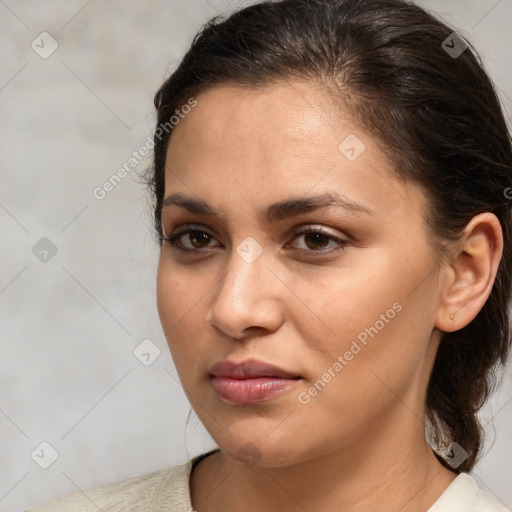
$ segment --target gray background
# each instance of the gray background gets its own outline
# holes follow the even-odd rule
[[[227,13],[243,3],[199,0],[132,2],[117,0],[43,1],[37,2],[0,0],[0,167],[3,179],[0,194],[0,225],[2,240],[2,263],[0,273],[0,310],[3,338],[0,347],[0,511],[16,511],[76,489],[84,489],[181,463],[213,445],[194,414],[186,427],[189,406],[179,383],[158,319],[155,301],[155,277],[158,253],[151,229],[151,216],[145,191],[137,175],[149,164],[149,155],[101,201],[91,191],[101,185],[143,145],[154,124],[152,100],[154,92],[182,56],[198,28],[214,14]],[[475,44],[500,91],[508,116],[512,110],[511,22],[512,0],[422,1],[459,29]],[[512,368],[509,364],[504,385],[481,414],[490,432],[485,455],[473,473],[481,485],[512,507],[512,441]],[[58,252],[43,263],[31,249],[43,236],[51,240]],[[152,359],[160,348],[161,355],[147,367],[132,353],[143,339],[150,339]],[[51,42],[37,37],[46,30],[56,41],[59,48],[45,60],[30,46],[34,40],[47,52]],[[59,456],[47,470],[39,466],[50,461],[51,452],[39,443],[50,442]]]

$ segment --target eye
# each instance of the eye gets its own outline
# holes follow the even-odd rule
[[[308,227],[295,234],[294,240],[303,237],[304,245],[298,249],[309,252],[326,253],[329,253],[336,249],[331,249],[336,246],[340,249],[343,249],[348,242],[336,236],[325,231],[323,227],[315,228],[317,227]],[[330,241],[333,244],[329,247]]]
[[[349,242],[330,233],[326,232],[322,226],[318,227],[311,226],[303,229],[293,235],[293,240],[300,239],[302,236],[304,241],[301,247],[295,247],[310,254],[319,255],[324,255],[344,248]],[[168,236],[163,236],[163,240],[170,244],[172,247],[185,252],[201,252],[201,250],[213,247],[218,247],[221,245],[211,245],[211,242],[215,240],[214,236],[204,230],[188,228]]]
[[[188,229],[173,234],[169,236],[165,236],[162,238],[173,247],[183,250],[194,251],[194,250],[207,248],[209,244],[212,240],[215,240],[214,237],[205,231],[194,229]],[[187,246],[186,242],[192,244]],[[185,242],[182,241],[183,238]]]

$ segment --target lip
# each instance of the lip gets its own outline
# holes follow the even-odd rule
[[[228,360],[221,361],[212,366],[209,373],[212,375],[219,377],[226,377],[234,379],[248,379],[260,377],[276,377],[286,379],[292,379],[300,377],[274,365],[254,359],[248,359],[238,363]]]
[[[228,360],[217,363],[210,369],[212,386],[222,400],[232,404],[247,404],[267,401],[288,390],[302,378],[278,367],[255,359],[249,359],[238,363]]]

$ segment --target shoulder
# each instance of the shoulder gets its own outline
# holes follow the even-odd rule
[[[186,506],[190,507],[189,480],[190,472],[194,458],[183,465],[177,465],[167,469],[157,471],[111,484],[85,490],[76,491],[27,510],[24,512],[89,512],[101,510],[107,512],[146,510],[158,511],[163,510],[170,511],[174,510],[173,505],[179,510],[186,511]]]
[[[481,489],[474,478],[466,473],[460,473],[436,502],[427,512],[451,512],[454,510],[463,510],[466,512],[511,512],[504,504],[500,502],[490,494]]]

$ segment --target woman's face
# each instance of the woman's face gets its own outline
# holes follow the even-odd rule
[[[174,128],[167,155],[162,223],[165,236],[181,233],[176,248],[164,240],[159,261],[157,294],[160,318],[180,379],[193,408],[218,445],[230,457],[267,466],[285,466],[374,439],[385,431],[423,431],[423,401],[439,338],[435,325],[439,304],[438,267],[425,230],[426,198],[418,186],[397,181],[377,141],[335,108],[326,93],[317,86],[303,83],[282,83],[262,90],[219,86],[197,96],[197,105]],[[211,377],[212,367],[223,360],[241,363],[250,359],[274,365],[296,378],[280,379],[273,376],[248,379]]]

